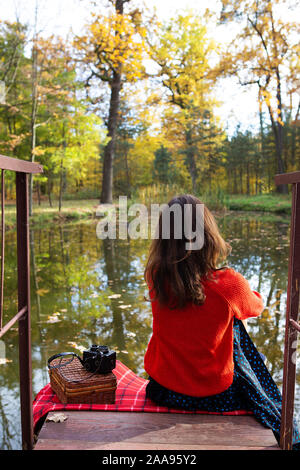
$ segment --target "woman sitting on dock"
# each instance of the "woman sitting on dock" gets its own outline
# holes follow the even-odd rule
[[[226,266],[218,267],[219,263],[226,260],[232,248],[222,239],[214,217],[204,204],[204,243],[201,249],[187,249],[187,243],[192,243],[183,234],[181,238],[175,235],[176,230],[175,211],[170,210],[170,237],[163,237],[163,216],[159,216],[158,237],[152,241],[149,257],[145,271],[145,278],[148,285],[153,315],[153,333],[146,352],[144,363],[149,379],[146,392],[147,396],[158,405],[195,411],[222,412],[241,410],[251,411],[259,422],[271,429],[279,443],[281,411],[281,395],[259,353],[247,333],[243,323],[249,318],[259,316],[263,310],[263,302],[260,294],[251,290],[249,283],[241,274]],[[189,222],[194,233],[197,225],[197,205],[202,204],[195,196],[183,195],[173,199],[168,203],[169,209],[181,206],[181,229]],[[300,435],[294,425],[293,449],[300,448]],[[192,208],[192,216],[188,220],[184,209],[185,204]]]

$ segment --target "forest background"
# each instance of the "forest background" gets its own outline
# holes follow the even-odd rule
[[[174,193],[191,192],[199,196],[213,208],[241,208],[254,200],[257,207],[283,210],[290,205],[287,186],[274,187],[274,174],[299,170],[300,162],[299,139],[299,24],[296,20],[300,10],[297,2],[288,0],[228,0],[202,3],[201,10],[193,3],[173,12],[170,1],[168,13],[163,15],[155,7],[156,1],[144,3],[140,0],[73,0],[73,17],[79,7],[85,10],[79,28],[69,28],[65,35],[53,26],[49,32],[44,0],[14,3],[13,19],[3,16],[0,22],[0,154],[40,162],[44,168],[44,173],[30,180],[30,214],[37,205],[62,208],[70,202],[92,200],[110,204],[121,195],[143,202],[165,202],[165,198]],[[14,200],[14,175],[8,175],[6,182],[6,200]],[[234,100],[227,90],[235,90]],[[250,116],[248,106],[254,111]]]

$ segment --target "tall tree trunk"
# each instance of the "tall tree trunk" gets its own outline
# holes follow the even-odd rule
[[[38,203],[39,207],[41,204],[41,191],[40,184],[41,183],[37,182],[37,189]]]
[[[125,160],[125,167],[126,175],[127,191],[127,195],[130,199],[131,197],[131,188],[130,175],[128,163],[128,150],[125,150],[125,156],[124,154]]]
[[[108,124],[108,133],[109,141],[104,150],[103,170],[102,183],[102,190],[100,202],[105,203],[111,204],[113,196],[113,165],[115,145],[116,132],[117,128],[118,114],[120,101],[121,79],[121,74],[114,71],[113,75],[113,79],[111,85],[111,93],[109,113]]]
[[[111,92],[109,112],[108,123],[108,133],[109,141],[104,150],[102,185],[102,189],[100,201],[102,203],[106,203],[111,204],[113,199],[113,165],[115,145],[116,134],[120,101],[120,92],[122,85],[122,67],[120,63],[118,70],[114,70],[112,80],[110,84]],[[123,5],[127,0],[115,0],[115,7],[116,13],[122,15],[123,13]],[[118,34],[117,30],[115,34]]]
[[[276,88],[277,110],[276,108],[277,115],[275,121],[272,117],[272,125],[273,131],[275,135],[275,140],[277,160],[277,165],[278,173],[285,173],[285,166],[283,158],[284,153],[283,132],[283,124],[282,105],[281,82],[281,78],[280,74],[279,65],[277,65],[275,69],[276,81]],[[277,44],[277,39],[274,24],[273,12],[271,6],[270,13],[271,23],[272,27],[273,47],[274,47],[275,57],[278,57]],[[283,185],[278,185],[276,189],[277,192],[283,194],[288,194],[288,188],[287,183]],[[272,109],[269,105],[269,111]]]
[[[192,132],[190,129],[186,131],[186,136],[187,152],[186,150],[188,169],[191,177],[192,183],[192,187],[194,194],[196,191],[196,186],[198,175],[198,170],[196,166],[195,153],[192,137]]]
[[[285,173],[285,167],[283,159],[283,127],[281,123],[279,122],[275,122],[273,116],[269,106],[269,112],[272,125],[273,134],[274,136],[276,153],[277,163],[277,172],[278,174],[283,173]],[[288,189],[286,184],[282,184],[277,186],[277,192],[283,194],[288,194]]]
[[[280,123],[276,123],[278,124],[275,124],[277,131],[275,134],[275,142],[277,161],[277,170],[279,174],[281,173],[285,173],[285,167],[283,159],[283,127]],[[282,184],[277,186],[277,192],[283,194],[288,194],[288,188],[286,184]]]
[[[61,212],[62,204],[63,186],[63,159],[61,159],[60,172],[60,177],[59,194],[59,212]]]
[[[255,175],[255,194],[258,195],[256,194],[260,193],[259,186],[259,179],[258,166],[256,166]]]
[[[294,125],[292,122],[291,125],[291,162],[293,166],[295,165],[296,161],[296,138],[297,126],[297,122],[299,117],[300,107],[300,100],[298,106],[294,121]]]
[[[283,157],[283,135],[282,112],[281,87],[281,83],[279,71],[278,66],[276,70],[277,88],[277,92],[276,96],[277,100],[277,115],[278,115],[276,119],[274,119],[270,106],[268,106],[274,135],[275,139],[275,144],[277,160],[277,169],[278,173],[285,173],[285,167]],[[288,188],[286,184],[282,184],[277,186],[277,192],[283,194],[288,194]]]
[[[250,195],[250,165],[249,161],[247,161],[246,172],[247,191],[247,195]],[[249,156],[248,157],[249,159]]]
[[[237,184],[237,180],[236,167],[234,167],[233,170],[233,194],[238,194]],[[230,176],[227,177],[230,178],[231,178],[231,174]]]
[[[62,205],[62,201],[65,183],[65,170],[63,165],[65,156],[66,148],[65,128],[65,121],[63,124],[63,155],[61,159],[60,176],[60,180],[59,199],[59,212],[61,212]]]
[[[262,104],[262,100],[259,93],[259,112],[260,134],[260,148],[259,165],[258,165],[256,170],[257,180],[260,180],[257,184],[258,184],[258,191],[261,195],[262,186],[261,188],[261,177],[263,175],[264,169],[265,167],[266,169],[266,163],[265,140],[263,120]],[[260,93],[260,88],[259,91]]]
[[[52,189],[52,183],[51,178],[49,173],[48,178],[47,184],[48,186],[48,195],[49,205],[52,209],[52,199],[51,195]]]
[[[240,180],[240,189],[239,194],[243,194],[243,170],[241,166],[240,168],[239,174]]]
[[[36,126],[37,104],[37,51],[35,43],[32,50],[32,99],[31,120],[30,124],[31,142],[31,161],[34,162],[35,158],[36,136]],[[33,176],[31,173],[29,176],[29,215],[32,215],[33,197]]]
[[[35,159],[36,135],[36,124],[38,101],[38,61],[37,38],[38,40],[37,31],[38,5],[36,0],[35,10],[35,14],[34,35],[32,49],[32,73],[31,80],[32,80],[31,113],[30,131],[31,139],[31,153],[30,158],[33,163]],[[31,173],[29,176],[29,215],[32,215],[33,209],[33,176]]]

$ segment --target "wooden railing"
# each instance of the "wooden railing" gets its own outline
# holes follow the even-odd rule
[[[32,389],[31,350],[30,306],[30,269],[29,246],[29,222],[28,199],[28,174],[40,173],[44,170],[41,165],[0,155],[1,183],[1,207],[2,211],[1,228],[1,266],[0,289],[0,339],[17,321],[19,328],[19,364],[20,386],[21,416],[22,438],[22,445],[23,449],[32,449],[33,445]],[[5,253],[5,170],[9,170],[16,173],[16,216],[17,238],[17,258],[18,280],[18,313],[7,323],[3,326],[4,275]]]
[[[275,185],[288,184],[292,184],[292,208],[290,232],[290,248],[288,274],[287,301],[285,333],[284,354],[283,383],[282,392],[282,407],[280,437],[280,447],[285,450],[292,450],[293,428],[294,400],[296,376],[297,337],[300,330],[300,326],[298,322],[299,308],[300,267],[300,171],[290,173],[275,175]]]

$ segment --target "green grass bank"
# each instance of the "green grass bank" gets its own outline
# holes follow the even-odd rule
[[[252,211],[269,212],[275,214],[282,214],[291,215],[291,195],[264,194],[264,195],[249,196],[239,195],[230,195],[225,197],[225,205],[228,210],[248,211]]]
[[[281,216],[285,218],[291,214],[291,195],[286,196],[273,194],[251,196],[241,195],[209,195],[199,196],[207,205],[212,211],[224,213],[234,211],[242,212],[246,217],[248,212],[256,212],[265,213],[265,216]],[[40,226],[47,225],[51,223],[60,223],[81,221],[96,218],[96,210],[99,204],[99,200],[95,199],[89,199],[85,200],[66,200],[64,203],[60,213],[58,209],[58,204],[55,200],[53,207],[49,207],[48,202],[44,202],[40,205],[34,204],[33,211],[30,221],[32,226]],[[16,214],[14,202],[6,204],[5,215],[5,222],[7,230],[15,227],[16,219]],[[151,201],[151,195],[149,198],[145,198],[128,200],[128,204],[139,202],[145,204],[150,207]],[[114,201],[117,205],[118,200]],[[152,202],[158,202],[157,200]]]

